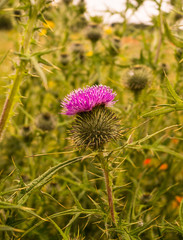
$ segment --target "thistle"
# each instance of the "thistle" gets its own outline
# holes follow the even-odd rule
[[[55,118],[48,112],[44,112],[46,113],[41,113],[41,114],[37,116],[35,123],[36,127],[42,130],[43,131],[49,131],[53,130],[56,126]]]
[[[61,53],[60,58],[60,60],[61,64],[65,66],[68,65],[69,61],[70,61],[69,56],[67,53]]]
[[[62,105],[64,108],[62,114],[71,115],[76,115],[75,120],[72,125],[72,128],[70,132],[72,138],[76,146],[80,148],[90,148],[94,150],[102,149],[106,143],[113,139],[118,139],[116,138],[120,136],[119,120],[115,114],[108,107],[115,103],[114,99],[116,95],[109,87],[101,85],[96,85],[83,89],[75,90],[63,100]]]
[[[29,125],[24,125],[21,129],[21,133],[20,131],[23,140],[27,143],[33,142],[32,141],[34,137],[34,135],[32,129]]]
[[[75,54],[83,54],[84,53],[84,49],[83,44],[79,42],[76,42],[72,44],[72,52]]]
[[[72,3],[72,0],[63,0],[63,3],[66,5],[68,5]]]
[[[74,58],[74,60],[80,60],[82,63],[84,60],[84,52],[85,52],[83,44],[79,42],[76,42],[72,44],[72,51]]]
[[[132,91],[134,92],[138,92],[144,89],[147,85],[149,81],[149,74],[146,68],[139,66],[135,66],[137,67],[133,67],[130,71],[128,71],[127,75],[127,79],[126,83],[128,88]]]
[[[12,19],[8,16],[4,14],[3,16],[1,13],[0,18],[0,30],[11,30],[13,28]]]
[[[91,42],[96,43],[102,36],[100,27],[96,24],[93,24],[89,25],[86,36],[87,36],[87,37]]]
[[[94,85],[94,86],[76,90],[72,92],[64,98],[61,105],[64,109],[61,114],[72,115],[76,115],[70,133],[73,140],[76,146],[80,148],[89,148],[93,150],[98,150],[98,160],[100,161],[104,176],[105,180],[107,194],[109,207],[112,220],[114,224],[116,223],[115,218],[115,212],[113,200],[112,187],[112,178],[110,177],[109,170],[108,161],[103,155],[103,151],[104,145],[108,142],[113,139],[117,139],[120,134],[120,125],[119,120],[115,114],[108,107],[115,103],[114,99],[116,95],[111,88],[101,85]]]

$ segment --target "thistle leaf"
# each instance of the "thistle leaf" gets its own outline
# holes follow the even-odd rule
[[[165,33],[171,43],[172,43],[176,46],[180,48],[183,48],[183,41],[180,40],[173,35],[168,25],[164,19],[164,25]]]

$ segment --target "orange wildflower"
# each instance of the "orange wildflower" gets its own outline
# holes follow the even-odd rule
[[[177,144],[178,144],[179,140],[175,138],[172,138],[172,143]]]
[[[181,202],[183,198],[182,196],[176,196],[175,198],[178,203],[182,203]]]
[[[183,198],[182,196],[176,196],[174,201],[173,199],[172,206],[174,208],[178,208]]]
[[[144,160],[143,163],[144,166],[149,165],[151,163],[151,159],[149,158],[148,158]]]
[[[168,164],[165,163],[163,164],[158,168],[161,170],[167,170],[168,168]]]

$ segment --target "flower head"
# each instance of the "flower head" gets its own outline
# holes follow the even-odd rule
[[[146,166],[150,164],[151,162],[151,160],[152,159],[148,158],[143,161],[143,165]]]
[[[114,99],[116,95],[111,88],[101,85],[94,85],[94,86],[76,90],[74,91],[65,98],[62,103],[64,110],[63,114],[70,115],[76,115],[74,120],[70,131],[70,135],[75,145],[79,148],[89,148],[95,150],[102,149],[107,142],[117,139],[121,134],[120,122],[117,116],[107,107],[115,103]]]
[[[62,102],[62,106],[64,107],[64,112],[63,110],[62,114],[70,115],[74,115],[81,112],[91,111],[95,106],[101,105],[110,106],[114,104],[115,103],[114,99],[116,95],[117,94],[112,92],[114,91],[109,87],[101,85],[95,85],[91,87],[85,87],[87,88],[75,90],[68,95],[66,96]]]

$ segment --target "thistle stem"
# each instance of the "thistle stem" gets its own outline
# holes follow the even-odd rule
[[[6,99],[0,118],[0,139],[1,141],[3,131],[5,127],[9,117],[10,113],[12,109],[15,104],[15,98],[19,90],[19,87],[21,82],[23,78],[24,73],[28,62],[26,60],[22,59],[20,59],[20,63],[18,68],[17,69],[15,77],[11,90]],[[43,0],[39,0],[38,3],[32,6],[33,9],[31,17],[28,22],[27,28],[25,30],[25,39],[24,37],[22,42],[21,49],[21,53],[25,55],[28,55],[29,51],[29,47],[31,42],[31,38],[34,31],[34,29],[37,19],[38,14],[42,4],[45,1]]]
[[[114,205],[113,200],[112,189],[109,177],[109,173],[104,167],[103,171],[105,180],[106,187],[108,198],[108,202],[110,210],[111,217],[114,224],[116,223],[115,218]]]
[[[113,223],[116,224],[115,216],[115,212],[113,199],[112,188],[112,182],[110,178],[108,166],[108,162],[106,161],[105,160],[102,153],[101,152],[99,156],[101,163],[103,172],[105,181],[106,189],[108,197],[108,203],[109,207],[112,220]]]

